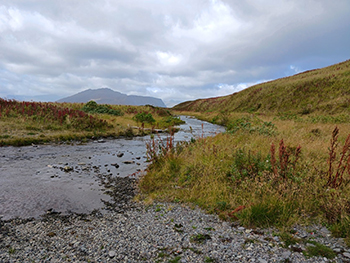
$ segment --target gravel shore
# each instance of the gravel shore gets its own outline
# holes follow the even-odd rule
[[[349,262],[350,252],[341,239],[332,238],[328,230],[323,227],[316,226],[304,228],[298,227],[293,229],[293,236],[301,241],[297,244],[284,248],[285,244],[273,229],[248,229],[222,221],[216,215],[209,215],[198,209],[194,209],[178,204],[165,204],[161,203],[147,206],[129,202],[129,206],[118,212],[109,212],[103,215],[98,212],[87,215],[76,215],[64,216],[49,214],[41,219],[31,220],[16,219],[8,221],[0,221],[0,262],[256,262],[260,263],[271,262]],[[309,246],[316,246],[306,241],[318,242],[332,249],[336,254],[336,258],[328,259],[324,257],[305,257],[301,251],[306,251]]]

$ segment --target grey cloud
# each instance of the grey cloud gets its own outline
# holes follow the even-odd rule
[[[20,94],[50,95],[60,97],[70,95],[88,88],[98,88],[105,86],[130,94],[158,96],[170,105],[184,100],[223,95],[237,91],[259,81],[281,77],[294,73],[299,70],[321,67],[349,59],[350,35],[347,33],[350,25],[350,3],[346,0],[333,1],[323,0],[294,1],[214,0],[173,1],[169,0],[132,1],[126,0],[105,0],[101,1],[65,0],[55,1],[35,0],[0,0],[0,97],[13,93]]]

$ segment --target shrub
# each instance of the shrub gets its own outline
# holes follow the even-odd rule
[[[116,110],[111,108],[111,106],[107,105],[99,105],[94,101],[89,101],[89,102],[85,104],[82,108],[82,111],[89,113],[107,114],[117,116],[122,116],[123,114],[124,113],[120,110]]]
[[[142,113],[138,113],[133,117],[133,121],[134,120],[139,123],[139,122],[144,123],[149,123],[151,124],[155,122],[155,120],[152,115],[152,114],[143,112]]]

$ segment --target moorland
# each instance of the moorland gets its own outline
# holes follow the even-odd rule
[[[168,144],[159,149],[159,144],[153,143],[147,150],[153,162],[148,168],[148,172],[139,181],[140,193],[137,198],[147,203],[155,201],[166,201],[196,205],[211,213],[217,213],[223,220],[238,221],[247,227],[276,227],[286,231],[296,224],[310,224],[315,223],[327,226],[336,237],[343,237],[350,246],[350,60],[335,65],[260,84],[228,96],[185,102],[169,109],[147,106],[98,105],[94,103],[81,104],[20,102],[0,99],[0,145],[19,145],[74,140],[87,140],[92,138],[142,135],[150,129],[164,129],[178,123],[177,115],[190,115],[217,124],[226,126],[228,132],[207,138],[194,138],[189,142],[176,145]],[[132,129],[137,125],[140,129]]]
[[[168,109],[156,107],[149,105],[145,106],[101,105],[93,101],[86,103],[58,103],[30,102],[2,99],[0,97],[0,146],[10,145],[19,146],[44,143],[68,141],[85,141],[98,138],[110,137],[114,138],[139,136],[152,132],[153,129],[163,130],[183,122],[178,118],[173,116]]]
[[[139,185],[143,193],[142,198],[149,202],[156,200],[190,203],[197,205],[209,212],[218,214],[221,218],[232,221],[238,221],[248,227],[264,227],[275,226],[287,232],[296,224],[321,224],[329,228],[335,237],[343,237],[350,246],[350,60],[342,63],[257,85],[228,96],[184,102],[174,107],[173,113],[190,115],[227,127],[227,132],[210,138],[198,138],[185,146],[169,149],[161,157],[155,158],[146,176],[142,178]]]

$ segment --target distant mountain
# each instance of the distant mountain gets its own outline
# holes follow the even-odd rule
[[[71,96],[58,100],[57,102],[83,103],[85,103],[92,100],[97,102],[99,104],[125,105],[131,105],[135,106],[146,105],[151,105],[159,107],[167,107],[162,100],[157,98],[145,96],[128,95],[118,92],[112,90],[108,88],[102,88],[100,89],[93,89],[95,90],[90,89],[83,91]]]

